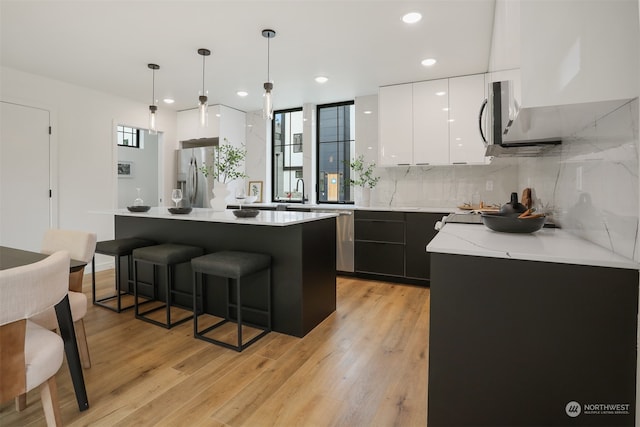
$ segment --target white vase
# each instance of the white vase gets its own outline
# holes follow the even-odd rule
[[[356,187],[354,194],[355,202],[356,206],[360,206],[367,207],[370,205],[370,197],[371,189],[368,187]]]
[[[226,199],[229,192],[226,183],[222,183],[216,181],[212,190],[213,197],[210,201],[211,208],[215,211],[223,211],[227,208],[227,203]]]

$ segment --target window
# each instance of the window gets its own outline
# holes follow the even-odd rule
[[[317,199],[319,203],[353,203],[351,194],[350,177],[350,161],[354,154],[355,146],[355,110],[353,101],[317,106],[318,157],[318,195]]]
[[[117,128],[117,145],[135,148],[140,148],[140,130],[138,129],[119,125]]]
[[[273,188],[272,201],[277,202],[302,202],[302,185],[298,186],[298,181],[303,175],[303,115],[302,108],[275,111],[272,129],[273,153]]]

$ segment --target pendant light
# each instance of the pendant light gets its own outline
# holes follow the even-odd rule
[[[150,63],[147,67],[152,70],[152,101],[149,107],[149,134],[153,135],[157,134],[156,119],[157,106],[155,104],[155,71],[160,69],[159,65]]]
[[[265,119],[272,120],[273,118],[273,109],[272,94],[273,84],[270,79],[269,68],[270,62],[270,39],[276,37],[276,32],[271,29],[263,29],[262,32],[263,37],[267,38],[268,49],[267,60],[267,80],[264,84],[265,93],[264,94],[263,116]]]
[[[201,48],[197,51],[203,58],[203,66],[202,91],[199,97],[199,110],[200,126],[205,128],[208,124],[208,98],[207,98],[204,86],[205,78],[205,58],[210,55],[210,50]]]

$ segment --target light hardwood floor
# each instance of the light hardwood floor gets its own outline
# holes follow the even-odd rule
[[[339,277],[337,283],[337,311],[302,339],[272,332],[241,353],[194,339],[191,321],[169,330],[134,319],[132,309],[119,314],[90,305],[84,322],[93,366],[84,372],[90,407],[86,412],[79,412],[65,361],[56,377],[61,401],[62,418],[65,425],[128,426],[378,426],[426,426],[429,313],[429,288]],[[11,401],[0,406],[0,426],[45,425],[37,389],[29,393],[27,410],[17,413]],[[97,273],[98,287],[113,286],[113,270]],[[84,289],[90,301],[90,275],[84,279]]]

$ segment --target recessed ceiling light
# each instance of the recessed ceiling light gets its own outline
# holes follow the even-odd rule
[[[372,111],[368,110],[364,111],[363,110],[363,114],[368,114],[366,115],[371,114],[372,114]]]
[[[327,82],[328,80],[328,78],[324,76],[319,76],[315,78],[315,80],[316,82],[322,84]]]
[[[443,108],[442,107],[442,111],[446,111],[445,112],[449,111],[449,108],[447,107]]]
[[[448,119],[448,122],[453,122],[456,120],[454,119]]]
[[[439,91],[441,92],[437,92],[434,94],[438,96],[442,96],[446,95],[446,92],[445,91]]]
[[[422,60],[421,63],[423,66],[427,67],[434,66],[432,65],[436,64],[437,60],[433,58],[429,58]]]
[[[237,95],[241,97],[246,97],[248,94],[248,92],[244,91],[237,91]]]
[[[174,99],[170,98],[164,98],[163,101],[164,103],[168,104],[172,104],[176,101]]]
[[[422,15],[420,13],[416,12],[412,12],[405,14],[402,18],[403,22],[410,24],[416,23],[422,19]]]
[[[368,150],[372,150],[374,148],[372,146],[368,146],[367,148]]]

